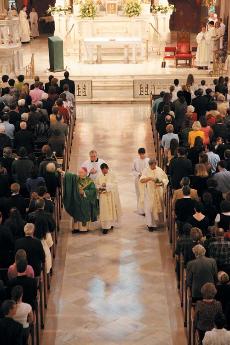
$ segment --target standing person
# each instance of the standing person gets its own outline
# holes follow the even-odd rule
[[[34,38],[39,37],[38,22],[38,13],[37,13],[35,8],[32,8],[32,12],[31,10],[30,15],[31,33],[31,36]]]
[[[198,68],[199,69],[208,69],[208,67],[210,63],[210,57],[209,50],[210,38],[206,31],[206,26],[202,26],[201,32],[197,34],[196,40],[198,45],[197,49],[196,58],[196,65]]]
[[[91,223],[97,220],[98,211],[97,194],[95,185],[92,179],[87,176],[87,172],[86,168],[79,168],[78,175],[68,172],[64,174],[64,192],[63,201],[65,208],[69,215],[73,217],[74,221],[74,227],[72,233],[74,234],[82,232],[86,232],[93,228]]]
[[[29,43],[30,41],[30,29],[29,22],[27,18],[27,7],[25,6],[23,6],[19,13],[19,29],[21,41],[23,43]]]
[[[185,120],[185,116],[187,109],[187,104],[185,98],[183,94],[183,91],[178,91],[177,94],[177,100],[173,102],[173,104],[175,115],[175,128],[177,133],[181,130],[184,124]]]
[[[213,20],[211,20],[210,22],[209,20],[208,27],[208,36],[210,41],[209,48],[210,62],[213,62],[214,54],[214,40],[216,35],[215,32],[215,24]]]
[[[33,321],[33,314],[31,305],[27,303],[22,302],[23,296],[23,290],[22,286],[18,285],[14,286],[14,287],[11,292],[12,300],[14,300],[17,306],[16,313],[13,318],[16,321],[20,323],[23,327],[23,340],[22,345],[26,345],[28,344],[29,332],[30,331],[29,326]]]
[[[16,315],[17,307],[15,301],[11,300],[5,300],[2,304],[1,308],[4,317],[0,319],[0,336],[1,344],[14,345],[22,345],[23,335],[23,326],[18,322],[14,320],[14,316]]]
[[[116,224],[119,224],[121,213],[121,207],[116,178],[113,173],[110,172],[107,164],[103,163],[100,167],[102,173],[98,176],[96,180],[96,184],[99,195],[99,216],[101,224],[103,234],[107,234],[109,230],[113,228]]]
[[[223,19],[221,18],[219,18],[219,21],[222,35],[220,39],[220,49],[223,49],[224,47],[223,45],[225,32],[226,28],[226,26],[223,22]]]
[[[89,155],[90,159],[84,162],[81,166],[81,167],[86,169],[88,176],[89,177],[94,181],[95,181],[100,171],[100,165],[106,162],[102,159],[98,158],[97,151],[95,150],[91,150],[89,153]]]
[[[215,329],[214,327],[211,331],[206,331],[203,341],[203,345],[223,345],[230,344],[230,331],[229,331],[224,328],[226,323],[226,321],[225,316],[221,313],[217,313],[214,320]]]
[[[180,187],[180,182],[182,178],[186,176],[190,176],[192,174],[193,170],[191,161],[186,157],[186,149],[183,147],[179,147],[177,152],[179,156],[175,158],[170,161],[169,168],[169,174],[171,178],[171,182],[173,190],[174,189],[179,189]]]
[[[202,286],[207,283],[217,283],[217,268],[216,261],[212,258],[208,258],[205,256],[206,250],[202,245],[198,244],[192,249],[195,256],[195,259],[189,262],[187,266],[187,270],[186,277],[187,286],[190,288],[191,292],[192,299],[194,303],[197,301],[202,299],[202,295],[201,290]]]
[[[62,93],[64,90],[64,85],[66,85],[66,83],[69,87],[69,92],[73,94],[74,96],[75,94],[75,85],[74,81],[69,79],[69,73],[70,72],[66,71],[64,73],[64,79],[62,80],[60,80],[60,88]]]
[[[157,229],[157,223],[159,220],[159,214],[164,214],[164,193],[169,181],[167,176],[163,170],[159,167],[157,165],[156,159],[149,159],[149,167],[144,169],[140,178],[140,201],[141,207],[144,207],[147,228],[151,232]]]
[[[146,153],[145,148],[140,148],[139,147],[138,152],[139,157],[135,158],[133,162],[132,171],[132,173],[135,179],[135,187],[137,202],[137,207],[138,213],[143,214],[144,214],[144,209],[140,209],[139,206],[140,190],[139,192],[140,185],[139,187],[140,182],[140,178],[144,169],[149,167],[148,166],[149,158],[146,157]]]

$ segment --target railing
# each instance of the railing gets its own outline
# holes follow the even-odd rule
[[[178,260],[177,264],[179,268],[178,293],[179,292],[181,307],[183,312],[184,318],[184,326],[186,330],[188,345],[195,345],[199,343],[197,337],[196,331],[195,331],[193,319],[194,319],[194,306],[189,289],[187,288],[186,277],[186,267],[185,267],[183,255],[180,255],[179,258],[175,258],[175,266],[176,264],[176,260]],[[174,207],[172,200],[173,192],[171,187],[169,183],[166,193],[165,197],[166,215],[167,226],[169,237],[169,241],[171,245],[172,252],[172,256],[175,257],[175,251],[177,243],[178,238],[176,226],[175,222]],[[155,115],[152,110],[153,108],[153,95],[151,95],[150,104],[151,102],[151,120],[154,146],[155,150],[156,158],[160,167],[165,170],[165,160],[164,153],[160,145],[160,138],[158,133],[156,129],[156,119]]]
[[[162,44],[164,43],[161,35],[158,30],[154,27],[152,23],[149,23],[149,25],[155,37],[156,35],[157,39],[158,47],[157,54],[159,55],[161,54],[162,46],[163,48]]]

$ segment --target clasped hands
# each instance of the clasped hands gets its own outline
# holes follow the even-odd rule
[[[96,174],[97,172],[98,171],[94,168],[93,167],[90,171],[90,174]]]
[[[99,193],[105,193],[106,191],[106,183],[103,183],[99,188]]]

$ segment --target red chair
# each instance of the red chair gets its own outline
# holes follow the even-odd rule
[[[175,56],[177,48],[175,47],[165,47],[164,61],[165,60],[175,60]]]
[[[176,66],[177,68],[179,64],[182,64],[179,62],[183,61],[183,65],[187,66],[192,67],[192,62],[193,56],[190,49],[190,33],[184,32],[178,32],[177,35],[177,48],[175,56]]]

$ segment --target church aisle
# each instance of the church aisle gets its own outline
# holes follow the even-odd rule
[[[153,155],[152,135],[149,117],[149,106],[141,105],[83,105],[78,107],[77,129],[74,138],[70,170],[76,172],[81,162],[88,158],[88,152],[92,149],[96,149],[100,158],[104,159],[118,178],[123,215],[121,228],[117,229],[105,236],[98,231],[88,234],[73,236],[70,231],[70,222],[67,215],[62,223],[62,229],[59,239],[57,257],[55,261],[54,275],[49,300],[42,345],[186,345],[181,308],[177,291],[173,263],[169,250],[167,232],[149,233],[144,226],[144,218],[135,213],[136,205],[134,183],[131,173],[131,165],[138,148],[142,146],[146,147],[149,156]]]

